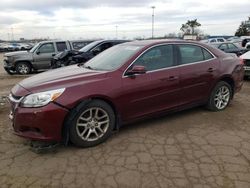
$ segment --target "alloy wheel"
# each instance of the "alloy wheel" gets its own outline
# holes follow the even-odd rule
[[[222,109],[223,109],[228,105],[230,98],[230,91],[228,87],[224,86],[223,86],[219,88],[216,93],[214,98],[214,102],[216,107],[221,110]]]
[[[29,68],[26,64],[22,64],[18,65],[18,73],[23,74],[28,74],[30,69]]]
[[[102,137],[107,131],[109,126],[110,122],[109,116],[107,112],[101,108],[97,107],[93,107],[89,108],[82,113],[77,120],[76,125],[76,131],[78,135],[82,140],[87,141],[95,141]]]

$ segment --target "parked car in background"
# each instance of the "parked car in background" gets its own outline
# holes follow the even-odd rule
[[[90,43],[94,41],[95,40],[74,40],[69,42],[71,42],[72,49],[77,50],[79,50]]]
[[[250,42],[247,42],[245,46],[246,49],[250,50]]]
[[[221,43],[214,43],[210,45],[214,46],[219,49],[227,53],[233,53],[237,55],[238,56],[239,56],[247,52],[248,50],[237,45],[233,43],[229,42],[225,42]]]
[[[8,45],[5,43],[0,43],[0,52],[4,52],[8,50]]]
[[[242,46],[242,39],[240,37],[234,36],[235,37],[231,37],[226,40],[232,43],[239,45],[237,46]]]
[[[14,51],[25,50],[29,50],[33,47],[27,44],[21,43],[9,43],[7,49],[9,51]]]
[[[247,52],[239,57],[242,58],[244,62],[245,76],[245,78],[250,78],[250,51]]]
[[[241,43],[242,47],[245,47],[248,42],[250,42],[250,38],[244,38],[242,41],[242,45]]]
[[[208,45],[196,42],[176,40],[148,40],[130,42],[114,46],[91,59],[86,64],[74,65],[45,72],[26,79],[17,84],[11,91],[9,98],[11,106],[11,111],[9,116],[12,121],[15,134],[28,139],[50,142],[62,142],[67,143],[69,140],[77,146],[86,147],[94,146],[103,142],[110,136],[113,130],[118,130],[121,125],[143,118],[161,115],[165,113],[202,105],[213,111],[220,111],[226,108],[235,94],[240,90],[243,84],[244,71],[242,62],[238,57],[234,57]]]
[[[207,43],[214,43],[224,42],[228,41],[224,38],[211,38],[207,40]]]
[[[51,62],[51,66],[52,68],[56,68],[64,66],[66,66],[74,64],[83,63],[89,60],[98,54],[111,47],[115,45],[120,44],[126,42],[128,42],[128,40],[99,40],[91,43],[82,48],[78,51],[73,50],[69,50],[62,52],[58,54],[53,58]]]
[[[50,69],[51,67],[51,61],[52,57],[56,55],[57,53],[62,52],[65,50],[72,50],[73,48],[74,41],[44,41],[37,44],[29,51],[25,51],[13,52],[4,54],[4,69],[10,74],[18,73],[21,74],[28,74],[33,71],[44,70]]]

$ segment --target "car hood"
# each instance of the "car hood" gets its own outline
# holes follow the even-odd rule
[[[240,58],[250,60],[250,51],[247,52],[240,56]]]
[[[105,77],[107,73],[108,72],[87,69],[77,65],[71,65],[73,66],[69,66],[52,70],[42,73],[36,75],[23,80],[18,84],[29,91],[33,93],[38,92],[50,90],[54,89],[65,88],[77,85],[96,81],[101,79]]]
[[[21,56],[25,55],[25,56],[31,53],[27,51],[19,51],[15,52],[12,52],[6,53],[3,55],[8,57],[11,56],[20,56],[23,55]]]

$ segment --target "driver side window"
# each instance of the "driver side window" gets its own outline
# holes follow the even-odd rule
[[[48,43],[41,45],[41,47],[39,48],[39,52],[42,53],[54,53],[55,51],[55,49],[53,43]]]
[[[151,71],[160,69],[170,67],[174,65],[173,50],[173,45],[161,45],[163,46],[158,46],[151,49],[147,51],[141,56],[136,60],[133,66],[136,65],[144,66],[145,67],[147,71]]]

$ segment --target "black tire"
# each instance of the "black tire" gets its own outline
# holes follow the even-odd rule
[[[21,62],[17,63],[17,64],[15,68],[17,73],[23,75],[29,74],[31,71],[31,67],[29,63],[25,62]]]
[[[71,142],[77,146],[82,147],[92,147],[97,145],[105,141],[111,134],[115,126],[115,114],[113,110],[110,105],[109,105],[105,102],[101,100],[92,100],[79,108],[75,108],[72,112],[69,118],[71,120],[69,130],[69,137]],[[107,115],[107,119],[103,119],[97,120],[92,120],[96,117],[96,111],[93,110],[96,109],[100,110],[98,115],[102,114],[102,113]],[[94,114],[95,112],[95,116],[91,116],[91,113],[89,116],[93,119],[88,121],[80,119],[80,117],[81,117],[85,119],[91,109],[92,109],[92,114]],[[101,127],[105,131],[101,132],[99,128],[96,127],[100,127],[101,123],[107,121],[108,119],[109,123],[105,124],[101,124],[105,127]],[[93,137],[99,137],[94,133],[92,131],[98,132],[103,136],[101,136],[95,140],[93,139],[95,138],[90,137],[91,133]],[[77,126],[77,124],[87,124],[86,126],[80,127],[82,126]],[[98,125],[94,123],[93,122],[93,121],[98,123]],[[91,131],[90,135],[89,135],[88,137],[89,131],[90,133]],[[78,134],[82,134],[82,138],[80,135]],[[89,140],[87,140],[87,135]]]
[[[229,104],[232,98],[233,93],[232,88],[233,87],[226,82],[222,81],[219,81],[214,88],[211,93],[206,107],[210,110],[213,111],[220,111],[225,109]],[[224,91],[228,90],[228,96],[227,98],[228,100],[220,98],[223,96],[219,96],[218,98],[219,93],[222,88],[226,90]],[[222,101],[220,100],[224,101],[220,108],[217,106],[220,106],[218,101]],[[225,95],[224,98],[226,95],[225,93]],[[216,98],[217,96],[217,100]],[[219,98],[221,99],[218,99]]]
[[[16,74],[15,73],[15,72],[6,68],[5,71],[10,75]]]

